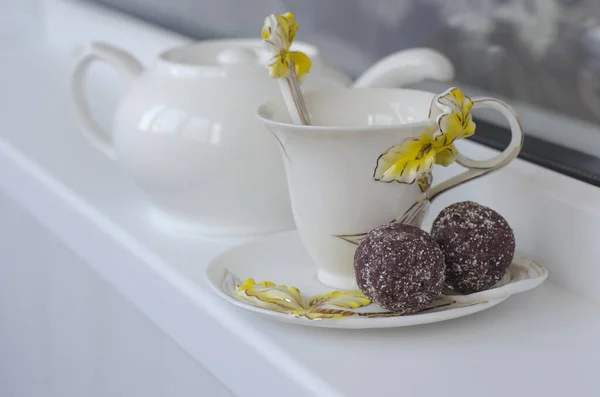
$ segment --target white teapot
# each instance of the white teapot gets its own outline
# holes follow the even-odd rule
[[[294,228],[283,164],[276,141],[256,118],[255,113],[259,104],[280,95],[278,84],[269,77],[264,63],[268,55],[260,39],[201,41],[168,50],[160,54],[152,66],[146,70],[135,58],[122,50],[101,42],[89,45],[75,68],[72,80],[72,93],[77,117],[83,132],[92,144],[112,159],[119,161],[134,181],[174,226],[206,234],[258,234]],[[354,83],[354,87],[398,86],[417,82],[427,78],[443,81],[453,79],[453,67],[447,58],[432,49],[419,48],[397,52],[383,59],[369,69]],[[82,90],[84,74],[93,60],[103,60],[113,65],[130,84],[128,93],[120,100],[110,133],[105,132],[89,115]],[[351,79],[336,69],[323,64],[315,47],[304,43],[295,43],[292,49],[304,52],[311,58],[312,67],[301,88],[306,91],[323,88],[346,87],[352,85]]]

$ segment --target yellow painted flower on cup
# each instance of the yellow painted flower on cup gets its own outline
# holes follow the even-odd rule
[[[429,118],[433,119],[435,118],[440,128],[434,139],[443,141],[444,146],[453,142],[457,139],[467,138],[475,133],[476,126],[473,121],[471,111],[473,104],[472,100],[463,94],[461,90],[457,88],[451,88],[443,93],[434,97],[430,109]]]
[[[410,184],[416,181],[421,181],[430,174],[435,164],[447,166],[453,163],[459,153],[453,143],[457,140],[473,135],[475,128],[471,113],[472,101],[457,88],[452,88],[441,94],[435,96],[432,102],[429,115],[431,119],[435,118],[436,122],[425,128],[417,138],[408,138],[399,144],[390,148],[378,158],[374,174],[374,180],[388,183],[394,181]]]
[[[292,13],[289,12],[285,14],[275,14],[269,15],[266,19],[261,33],[263,40],[267,43],[272,55],[268,63],[268,67],[271,77],[276,78],[283,78],[288,76],[291,70],[291,65],[293,64],[296,77],[300,82],[312,66],[310,59],[306,54],[296,51],[290,51],[290,48],[293,43],[298,26]]]

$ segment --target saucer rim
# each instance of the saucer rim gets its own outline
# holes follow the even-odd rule
[[[413,326],[445,321],[467,316],[482,311],[486,310],[499,304],[510,297],[509,295],[493,300],[487,300],[439,312],[433,312],[414,314],[403,316],[375,318],[349,317],[342,319],[309,319],[305,317],[297,317],[286,313],[282,313],[250,305],[239,301],[224,292],[216,286],[208,279],[207,272],[204,272],[211,289],[231,305],[251,313],[261,315],[267,318],[281,322],[310,327],[346,329],[394,328]],[[442,313],[452,313],[452,316],[445,316],[439,314]],[[222,268],[220,269],[225,275],[226,269]],[[402,322],[398,321],[401,317]]]
[[[250,305],[239,301],[224,292],[221,287],[221,281],[214,282],[215,278],[222,280],[228,270],[221,263],[223,257],[258,244],[264,244],[265,240],[280,238],[284,235],[288,235],[287,238],[293,238],[294,235],[298,236],[297,230],[276,233],[247,241],[241,244],[233,246],[217,255],[208,263],[203,272],[203,277],[210,287],[220,298],[224,299],[227,303],[245,311],[273,320],[296,325],[325,328],[348,329],[391,328],[419,325],[445,321],[470,315],[493,307],[508,299],[512,294],[507,295],[493,299],[486,299],[482,301],[442,311],[422,313],[403,316],[374,318],[352,317],[341,319],[310,319],[303,317],[298,317],[285,313],[281,313]]]

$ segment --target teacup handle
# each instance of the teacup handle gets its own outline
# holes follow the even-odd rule
[[[512,108],[507,104],[497,99],[484,97],[473,98],[473,110],[480,108],[488,108],[496,110],[506,117],[509,122],[511,133],[511,141],[504,151],[491,159],[483,160],[473,160],[459,153],[456,160],[457,163],[468,169],[468,170],[445,181],[431,188],[428,195],[429,200],[435,199],[438,195],[464,183],[482,176],[505,166],[517,156],[522,149],[524,136],[520,121]]]

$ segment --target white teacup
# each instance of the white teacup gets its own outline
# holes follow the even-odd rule
[[[259,107],[258,116],[279,141],[284,159],[295,222],[302,241],[318,269],[318,278],[323,284],[342,289],[356,288],[353,263],[354,252],[362,237],[377,226],[396,221],[420,226],[430,201],[439,194],[451,188],[504,166],[517,156],[522,146],[523,134],[518,118],[510,107],[499,100],[487,98],[464,99],[464,103],[472,103],[472,109],[487,107],[497,110],[508,119],[512,133],[511,143],[503,152],[489,160],[475,161],[458,154],[455,160],[468,170],[436,186],[430,187],[430,170],[414,180],[415,173],[423,171],[431,162],[421,164],[404,162],[410,166],[392,168],[387,160],[402,143],[413,143],[425,149],[414,152],[421,163],[429,146],[418,139],[424,131],[435,131],[432,136],[440,143],[442,131],[448,136],[453,134],[446,117],[452,113],[451,90],[439,95],[423,91],[403,89],[347,89],[343,90],[312,92],[304,96],[313,126],[292,125],[283,100],[267,102]],[[470,121],[470,105],[467,113],[465,108],[452,114],[465,127]],[[436,158],[442,159],[442,149]]]

